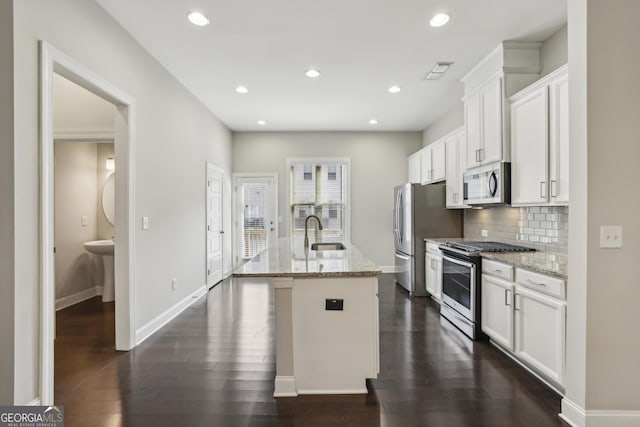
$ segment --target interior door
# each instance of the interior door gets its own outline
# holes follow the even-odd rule
[[[276,180],[275,176],[258,177],[254,176],[238,176],[235,181],[236,201],[235,211],[236,225],[236,266],[244,260],[252,258],[269,247],[275,245],[278,237],[277,225],[276,194]]]
[[[207,168],[206,214],[206,246],[207,280],[207,286],[212,287],[223,279],[223,238],[224,232],[223,228],[222,215],[223,177],[222,171],[208,163]]]

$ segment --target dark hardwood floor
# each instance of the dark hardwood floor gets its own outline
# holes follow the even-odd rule
[[[380,281],[381,372],[377,380],[369,380],[369,395],[304,396],[274,399],[272,395],[275,365],[272,291],[266,282],[246,279],[225,281],[130,353],[115,353],[113,304],[103,304],[96,298],[58,312],[55,369],[56,403],[65,406],[66,426],[305,426],[402,426],[564,426],[557,416],[561,398],[486,342],[472,342],[439,317],[437,304],[426,298],[409,299],[405,293],[394,285],[390,275],[382,275]]]

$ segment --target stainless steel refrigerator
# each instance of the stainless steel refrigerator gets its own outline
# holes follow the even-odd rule
[[[395,281],[409,292],[410,296],[426,296],[425,277],[425,237],[463,237],[463,218],[461,209],[446,209],[445,183],[428,185],[408,184],[395,187],[394,194],[395,206],[394,211],[395,267]]]

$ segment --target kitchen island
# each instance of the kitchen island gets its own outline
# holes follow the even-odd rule
[[[367,393],[366,378],[376,378],[379,371],[378,289],[377,277],[381,272],[380,268],[365,258],[355,246],[346,241],[344,250],[304,250],[300,244],[293,245],[287,237],[278,241],[277,247],[271,247],[236,269],[234,277],[254,277],[270,278],[274,292],[276,328],[276,360],[275,397],[294,396],[301,394],[338,394]]]

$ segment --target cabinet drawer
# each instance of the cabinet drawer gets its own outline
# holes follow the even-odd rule
[[[509,281],[513,281],[513,267],[510,265],[495,261],[486,259],[482,259],[482,271],[483,273],[492,275]]]
[[[566,299],[566,286],[564,280],[517,268],[516,271],[516,280],[517,284],[555,297],[563,300]]]
[[[427,241],[426,244],[426,251],[428,252],[437,253],[439,254],[440,253],[439,244],[434,242]]]

